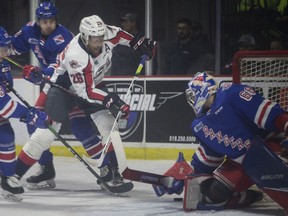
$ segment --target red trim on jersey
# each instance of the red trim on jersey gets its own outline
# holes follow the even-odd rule
[[[207,158],[205,152],[200,148],[198,148],[199,152],[204,160],[209,163],[219,164],[219,161],[214,161]]]
[[[268,107],[270,106],[272,102],[271,101],[267,101],[267,102],[262,109],[258,119],[258,126],[261,126],[261,121],[262,123],[263,117],[264,117]]]
[[[18,158],[25,164],[29,166],[31,166],[37,162],[38,161],[30,157],[22,150],[19,155]]]
[[[130,41],[133,39],[133,36],[129,34],[127,34],[127,33],[123,31],[119,31],[116,36],[117,37],[115,37],[110,40],[109,41],[114,44],[117,44],[119,42],[121,38],[123,38]]]
[[[11,111],[14,106],[14,102],[13,99],[10,105],[6,110],[5,112],[0,115],[4,116]]]
[[[103,147],[101,143],[97,145],[93,148],[89,150],[86,150],[88,155],[91,156],[92,156],[98,153],[102,150]]]
[[[16,158],[16,155],[15,150],[14,152],[6,154],[4,153],[0,153],[0,159],[6,161],[10,161]]]
[[[86,85],[86,92],[88,96],[89,99],[95,100],[102,101],[104,100],[104,96],[100,94],[93,92],[93,88],[92,87],[94,84],[92,68],[92,65],[89,59],[88,58],[88,63],[87,65],[83,70],[84,77]]]

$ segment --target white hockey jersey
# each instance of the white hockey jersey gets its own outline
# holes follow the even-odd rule
[[[129,43],[133,38],[132,35],[124,31],[120,28],[113,26],[107,26],[107,30],[104,37],[104,41],[102,49],[102,53],[96,57],[91,53],[83,43],[81,39],[79,34],[73,38],[73,39],[63,52],[59,54],[59,65],[51,80],[56,80],[58,75],[63,75],[67,71],[72,85],[72,89],[79,96],[83,98],[92,103],[96,103],[101,104],[107,94],[96,86],[101,83],[105,74],[111,66],[112,51],[115,46],[119,44],[130,46]]]

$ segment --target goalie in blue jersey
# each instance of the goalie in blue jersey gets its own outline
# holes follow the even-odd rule
[[[279,156],[287,156],[288,142],[287,144],[288,128],[288,114],[276,103],[264,98],[251,87],[239,84],[226,84],[219,88],[218,87],[213,77],[205,73],[198,73],[188,84],[189,87],[186,92],[188,102],[196,113],[196,117],[191,126],[192,131],[199,141],[200,146],[193,156],[191,162],[194,172],[185,179],[184,209],[188,210],[203,209],[207,209],[220,210],[228,208],[239,208],[246,207],[262,199],[262,192],[249,189],[254,183],[267,194],[276,202],[288,212],[288,167],[284,160],[280,159]]]
[[[1,186],[3,190],[4,198],[13,201],[21,201],[22,199],[21,195],[24,191],[19,181],[19,177],[15,173],[16,158],[15,139],[14,131],[9,120],[11,118],[17,118],[21,121],[35,127],[42,128],[46,128],[45,123],[48,119],[48,117],[45,113],[38,110],[34,108],[28,108],[24,106],[12,99],[9,95],[10,88],[13,87],[13,77],[11,73],[11,69],[9,63],[4,59],[8,54],[11,45],[11,41],[10,37],[7,32],[3,27],[0,27],[0,160]]]
[[[219,88],[214,78],[206,73],[197,73],[189,83],[186,91],[187,101],[192,107],[196,115],[191,125],[192,132],[201,144],[192,157],[191,165],[192,171],[188,169],[186,178],[178,178],[174,175],[173,188],[166,188],[164,193],[163,188],[157,188],[156,192],[158,196],[166,193],[170,194],[174,193],[181,194],[185,180],[183,208],[187,211],[196,210],[220,210],[247,207],[263,198],[263,191],[288,212],[288,168],[287,161],[288,139],[288,114],[280,105],[261,96],[250,86],[238,84],[225,84]],[[256,185],[261,190],[252,190],[251,185]],[[178,166],[170,167],[174,174]]]

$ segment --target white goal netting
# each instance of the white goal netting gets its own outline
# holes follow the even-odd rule
[[[279,103],[281,107],[288,111],[288,51],[239,51],[234,55],[233,64],[233,83],[240,83],[247,84],[253,87],[266,98]]]

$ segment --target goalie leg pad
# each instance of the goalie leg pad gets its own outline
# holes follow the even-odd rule
[[[203,195],[201,191],[201,187],[200,186],[202,182],[208,179],[212,178],[212,176],[210,175],[200,175],[192,174],[194,175],[187,176],[185,179],[184,195],[183,208],[186,211],[190,211],[197,210],[197,205],[202,201]]]
[[[215,178],[216,178],[221,182],[231,188],[231,190],[238,192],[241,192],[246,190],[254,184],[254,183],[251,179],[245,172],[241,164],[235,162],[230,159],[226,159],[225,162],[214,171]]]
[[[243,166],[248,175],[252,178],[256,185],[261,188],[276,202],[285,209],[288,209],[288,168],[286,164],[272,151],[266,145],[264,141],[257,136],[248,150],[245,157],[243,161]],[[257,157],[254,156],[257,155]]]

